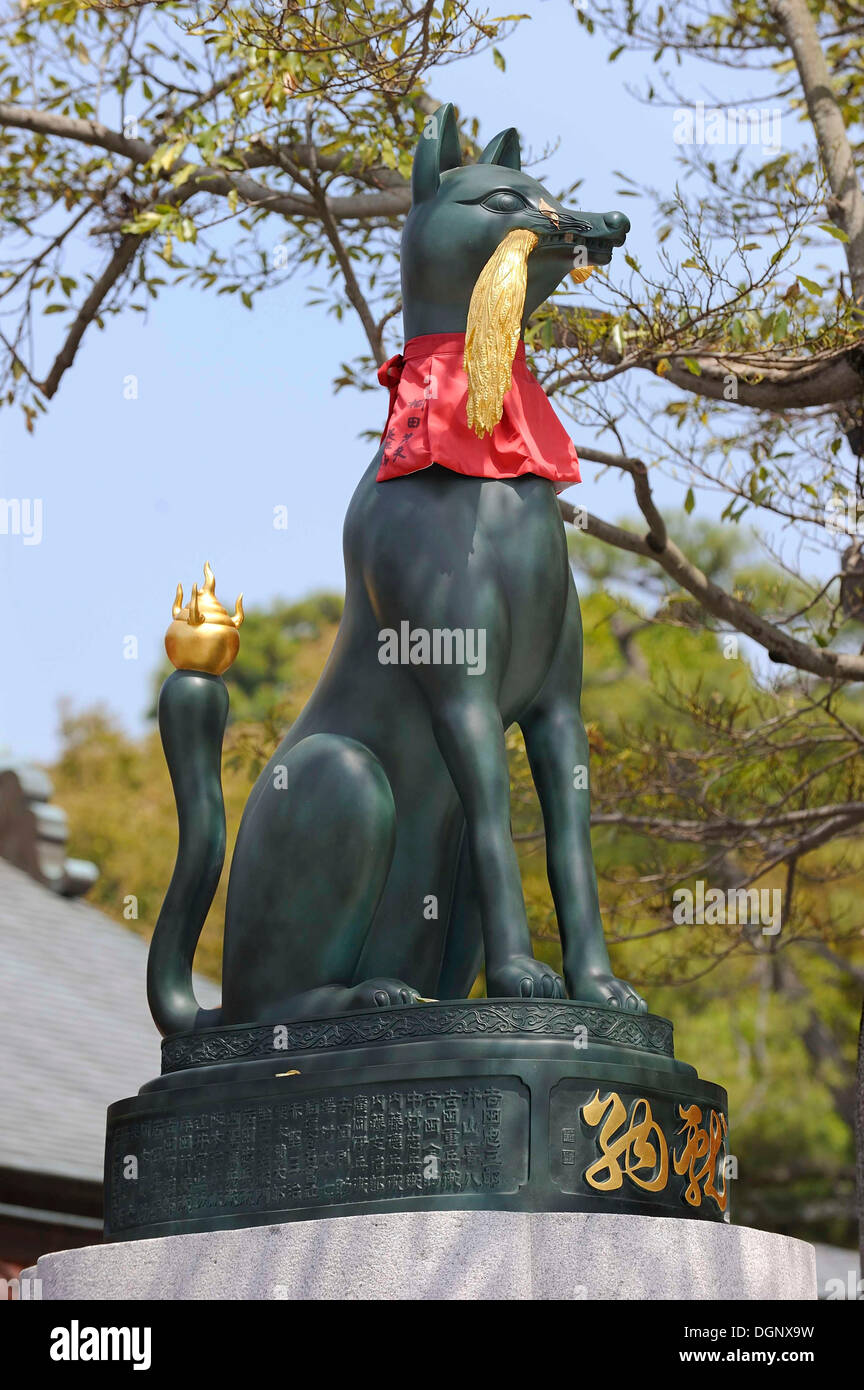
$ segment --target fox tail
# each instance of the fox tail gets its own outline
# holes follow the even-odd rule
[[[147,975],[148,1003],[157,1028],[164,1035],[218,1026],[222,1010],[200,1008],[193,991],[192,968],[196,947],[221,876],[226,846],[226,825],[221,780],[221,751],[230,698],[222,677],[199,671],[175,670],[162,686],[158,703],[158,723],[175,797],[179,827],[179,843],[173,875],[154,930],[149,951]]]

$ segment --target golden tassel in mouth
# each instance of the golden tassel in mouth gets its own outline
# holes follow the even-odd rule
[[[469,383],[467,406],[468,424],[481,439],[497,425],[503,413],[503,399],[512,382],[512,366],[519,340],[527,286],[527,259],[538,243],[538,236],[528,229],[513,229],[505,237],[482,269],[473,290],[468,313],[463,364]]]

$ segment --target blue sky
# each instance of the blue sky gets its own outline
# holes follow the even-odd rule
[[[248,606],[342,585],[341,526],[346,505],[372,451],[357,435],[383,424],[387,394],[330,391],[340,363],[366,347],[358,326],[303,306],[307,288],[297,281],[260,298],[251,314],[232,297],[179,289],[165,291],[146,319],[134,314],[109,320],[105,331],[91,330],[48,413],[29,437],[17,412],[0,413],[0,497],[42,498],[44,535],[39,546],[0,534],[0,580],[9,664],[0,691],[0,744],[17,757],[50,760],[57,751],[58,700],[67,698],[74,707],[107,704],[133,732],[142,728],[177,580],[188,590],[206,559],[215,567],[218,594],[229,605],[242,588]],[[607,40],[587,37],[564,0],[544,0],[505,48],[507,71],[501,74],[488,52],[441,70],[429,89],[480,118],[483,139],[514,123],[529,150],[560,136],[558,151],[539,170],[554,188],[583,177],[582,205],[597,212],[618,206],[616,168],[670,189],[676,173],[671,111],[649,111],[624,90],[648,70],[646,57],[625,54],[612,68],[606,64]],[[583,486],[567,495],[605,516],[617,517],[627,505],[620,478],[583,465]],[[628,244],[641,256],[654,242],[647,210],[629,199],[624,205],[634,224]],[[666,482],[658,488],[661,501],[680,506],[685,487]],[[273,509],[289,507],[289,529],[273,529]],[[138,379],[138,398],[124,399],[124,378]],[[137,659],[128,659],[129,636],[137,640]]]

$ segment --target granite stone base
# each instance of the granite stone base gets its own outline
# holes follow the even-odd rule
[[[814,1248],[802,1241],[745,1227],[683,1219],[615,1214],[449,1210],[370,1214],[142,1239],[54,1253],[40,1258],[37,1269],[44,1299],[297,1300],[808,1300],[816,1297]]]

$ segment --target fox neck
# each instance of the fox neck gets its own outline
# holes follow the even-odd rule
[[[450,302],[424,297],[408,297],[403,291],[403,323],[404,341],[423,335],[466,332],[470,300],[470,294],[461,302]],[[530,281],[520,328],[520,338],[524,337],[528,321],[536,306],[531,299]]]
[[[463,245],[459,227],[447,215],[448,209],[437,207],[430,201],[412,209],[404,224],[400,258],[405,342],[421,335],[465,332],[472,293],[485,256],[478,258],[477,248]]]
[[[413,338],[425,335],[452,333],[465,334],[467,325],[467,305],[463,308],[445,305],[415,302],[410,308],[406,306],[403,315],[404,338],[406,342]],[[524,322],[520,332],[524,333]]]

